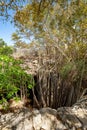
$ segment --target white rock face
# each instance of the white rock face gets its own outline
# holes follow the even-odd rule
[[[31,112],[28,108],[22,108],[20,109],[16,112],[15,113],[13,112],[5,114],[0,113],[0,130],[87,130],[87,98],[86,98],[80,102],[76,104],[72,107],[63,107],[59,108],[56,110],[49,108],[43,108],[39,110],[35,109],[34,108]]]

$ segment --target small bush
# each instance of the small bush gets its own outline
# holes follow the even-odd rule
[[[24,96],[24,94],[22,91],[24,91],[24,88],[27,92],[27,94],[25,96],[29,95],[28,92],[29,94],[29,89],[31,89],[32,88],[34,84],[32,78],[32,76],[26,73],[20,66],[21,61],[18,61],[11,57],[10,53],[11,55],[11,52],[10,47],[2,47],[4,46],[0,47],[0,104],[2,104],[12,98],[20,98],[21,96],[21,92],[22,92],[22,96]],[[6,54],[5,53],[6,49],[8,50]]]

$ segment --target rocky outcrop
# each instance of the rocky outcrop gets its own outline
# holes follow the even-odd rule
[[[85,96],[82,98],[75,104],[71,107],[62,107],[57,109],[57,110],[49,108],[43,108],[39,110],[35,109],[34,108],[31,112],[28,108],[23,108],[19,109],[15,112],[11,112],[4,114],[0,113],[0,130],[87,130],[87,96]]]

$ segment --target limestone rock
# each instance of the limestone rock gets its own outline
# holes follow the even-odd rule
[[[0,130],[87,130],[87,97],[84,98],[80,100],[75,104],[71,107],[63,107],[59,108],[56,110],[49,108],[43,108],[39,110],[35,109],[34,108],[31,112],[28,108],[22,108],[20,109],[16,112],[12,112],[4,114],[0,113]]]

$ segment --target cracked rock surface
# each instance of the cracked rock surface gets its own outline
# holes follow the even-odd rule
[[[31,112],[28,108],[22,108],[20,109],[16,112],[11,112],[4,114],[0,113],[0,130],[87,130],[87,98],[86,96],[81,99],[75,104],[71,107],[62,107],[57,109],[57,110],[49,108],[43,108],[39,110],[35,109],[34,108]]]

